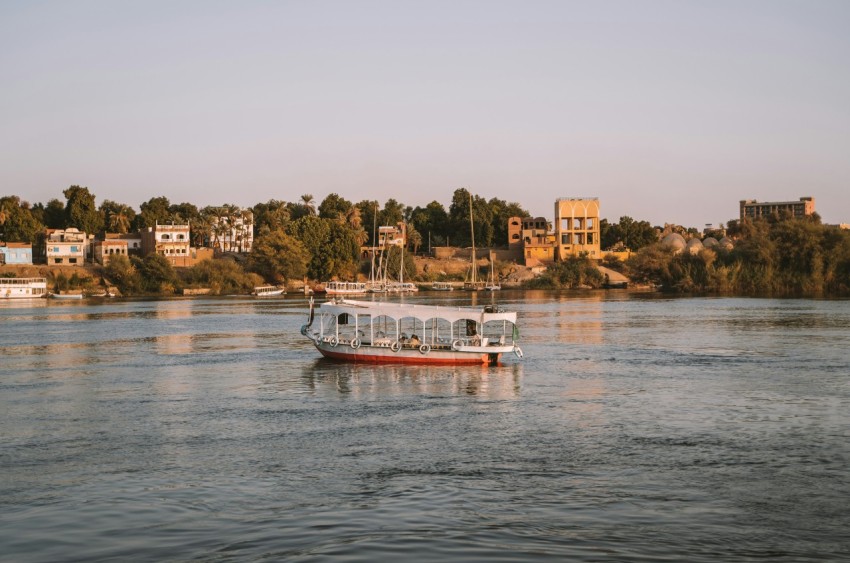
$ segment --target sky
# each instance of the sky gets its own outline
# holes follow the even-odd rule
[[[179,1],[78,1],[0,0],[0,195],[17,195],[32,203],[58,198],[69,185],[85,185],[98,197],[134,206],[163,194],[173,203],[252,205],[272,199],[295,201],[308,192],[319,202],[332,192],[352,201],[393,198],[413,207],[437,200],[447,207],[456,188],[519,203],[534,216],[554,217],[554,201],[561,197],[598,197],[602,216],[616,222],[621,217],[698,227],[737,219],[739,200],[786,201],[812,195],[825,223],[850,222],[850,1],[782,0],[417,1]]]

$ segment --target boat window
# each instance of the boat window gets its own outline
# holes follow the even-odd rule
[[[340,313],[338,316],[338,324],[341,325],[347,325],[349,321],[349,317],[347,313]]]

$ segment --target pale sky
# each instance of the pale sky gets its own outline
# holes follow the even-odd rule
[[[739,200],[784,201],[812,195],[825,223],[850,222],[850,0],[542,1],[73,1],[0,0],[0,195],[18,195],[32,203],[62,197],[62,190],[73,184],[88,186],[100,203],[106,198],[135,206],[157,195],[202,206],[229,203],[247,206],[274,198],[290,201],[310,192],[318,202],[333,191],[352,201],[391,198],[416,207],[436,199],[448,207],[455,188],[466,187],[478,195],[519,202],[533,214],[552,218],[556,197],[599,197],[603,216],[615,221],[623,214],[655,224],[670,222],[696,227],[737,218]]]

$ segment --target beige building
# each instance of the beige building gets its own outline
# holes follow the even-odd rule
[[[189,225],[157,225],[149,227],[141,232],[142,254],[146,255],[155,252],[166,257],[173,266],[180,267],[190,267],[205,259],[212,259],[214,250],[207,248],[194,248],[190,247]]]
[[[770,217],[775,214],[789,213],[793,218],[800,218],[815,213],[815,199],[812,197],[802,197],[797,201],[775,202],[759,202],[755,200],[740,200],[740,219],[749,218],[753,219]]]
[[[83,265],[87,256],[88,248],[87,234],[73,227],[66,229],[47,229],[45,232],[45,256],[48,265]]]
[[[554,226],[556,246],[555,260],[564,260],[570,256],[575,256],[586,253],[588,257],[595,259],[601,258],[600,235],[600,208],[598,198],[559,198],[555,203],[555,222]]]

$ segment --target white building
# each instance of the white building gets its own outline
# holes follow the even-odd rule
[[[69,228],[64,230],[58,229],[47,229],[45,241],[45,254],[48,265],[81,265],[85,262],[89,248],[86,233],[82,232],[75,228]]]

